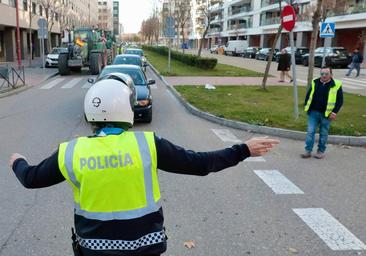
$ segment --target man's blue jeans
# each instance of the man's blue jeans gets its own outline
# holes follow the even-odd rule
[[[315,135],[317,127],[319,126],[319,137],[318,152],[324,153],[326,149],[326,146],[328,137],[328,133],[331,121],[327,118],[325,117],[323,113],[317,111],[309,110],[308,113],[308,123],[306,139],[305,144],[306,144],[305,149],[308,152],[312,152],[314,144],[315,139]]]
[[[351,63],[347,74],[346,75],[348,76],[352,73],[353,69],[356,69],[357,73],[357,76],[361,75],[360,74],[360,63]]]

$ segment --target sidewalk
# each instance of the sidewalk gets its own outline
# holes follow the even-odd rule
[[[14,93],[20,90],[24,90],[24,87],[28,88],[32,86],[36,85],[58,74],[58,68],[48,68],[42,69],[42,62],[41,58],[35,58],[32,62],[32,66],[29,66],[28,60],[22,60],[22,66],[24,66],[25,86],[24,86],[20,86],[14,89],[8,87],[6,83],[0,88],[0,94],[11,94],[14,90]],[[0,62],[0,66],[4,66],[8,65],[9,67],[13,67],[17,70],[18,65],[17,62]],[[3,81],[0,77],[0,86]]]
[[[206,85],[204,84],[221,85],[261,85],[262,81],[262,77],[181,77],[177,76],[173,77],[164,76],[165,80],[171,85],[175,86],[176,85]],[[274,85],[280,85],[289,86],[293,84],[288,81],[284,82],[278,82],[279,79],[276,77],[268,77],[267,82],[267,86]]]

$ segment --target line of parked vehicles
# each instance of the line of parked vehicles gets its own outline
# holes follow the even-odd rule
[[[246,58],[254,58],[254,59],[267,61],[269,57],[271,52],[271,48],[262,48],[254,46],[248,46],[247,40],[233,40],[228,42],[225,46],[214,45],[209,49],[210,53],[216,53],[214,54],[222,53],[225,55],[240,56]],[[325,47],[325,65],[335,68],[334,67],[346,68],[351,62],[351,56],[344,47]],[[305,66],[309,66],[309,49],[305,47],[295,47],[295,56],[296,64],[302,64]],[[324,47],[320,47],[315,49],[314,62],[316,67],[321,67],[323,56],[324,51]],[[272,60],[278,62],[281,53],[280,49],[275,49]],[[291,54],[291,47],[286,47],[287,54]]]

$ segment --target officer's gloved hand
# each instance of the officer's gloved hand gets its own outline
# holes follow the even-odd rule
[[[248,147],[251,155],[252,157],[259,156],[263,156],[273,148],[273,146],[279,144],[280,141],[275,139],[271,139],[267,137],[255,137],[251,139],[245,142],[245,143]]]

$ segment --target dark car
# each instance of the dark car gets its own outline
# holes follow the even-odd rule
[[[248,47],[244,52],[243,57],[246,58],[255,58],[256,54],[261,48],[257,47]]]
[[[152,97],[150,85],[155,84],[155,80],[147,80],[146,76],[141,67],[134,65],[121,64],[119,65],[110,65],[105,67],[99,75],[97,79],[106,75],[110,73],[123,73],[129,75],[132,79],[135,85],[137,97],[137,102],[134,108],[134,119],[145,122],[151,122],[152,118]]]
[[[130,54],[139,55],[142,59],[143,65],[147,65],[147,61],[144,55],[144,51],[142,49],[132,48],[127,48],[126,50],[125,48],[124,54]]]
[[[133,54],[121,54],[116,56],[112,64],[114,65],[119,64],[127,64],[136,65],[142,68],[146,73],[146,64],[143,63],[141,56]]]
[[[303,55],[308,54],[309,52],[309,48],[303,47],[295,47],[295,58],[296,64],[302,64],[303,62]],[[277,63],[279,60],[279,58],[281,53],[280,51],[276,53],[276,57],[275,58]],[[290,53],[291,55],[291,47],[286,47],[285,49],[289,55]]]
[[[271,48],[263,48],[257,52],[255,58],[255,59],[260,60],[262,60],[267,61],[269,57],[270,51],[271,53]],[[275,49],[275,53],[274,52],[272,60],[275,60],[275,55],[279,50],[277,49]]]
[[[325,66],[336,67],[340,67],[345,68],[349,65],[351,60],[346,49],[343,47],[326,47],[325,54]],[[314,65],[317,67],[321,67],[322,63],[323,55],[324,51],[324,47],[320,47],[315,50],[314,57]],[[308,66],[309,64],[309,54],[305,54],[304,56],[303,54],[302,61],[303,65]]]

